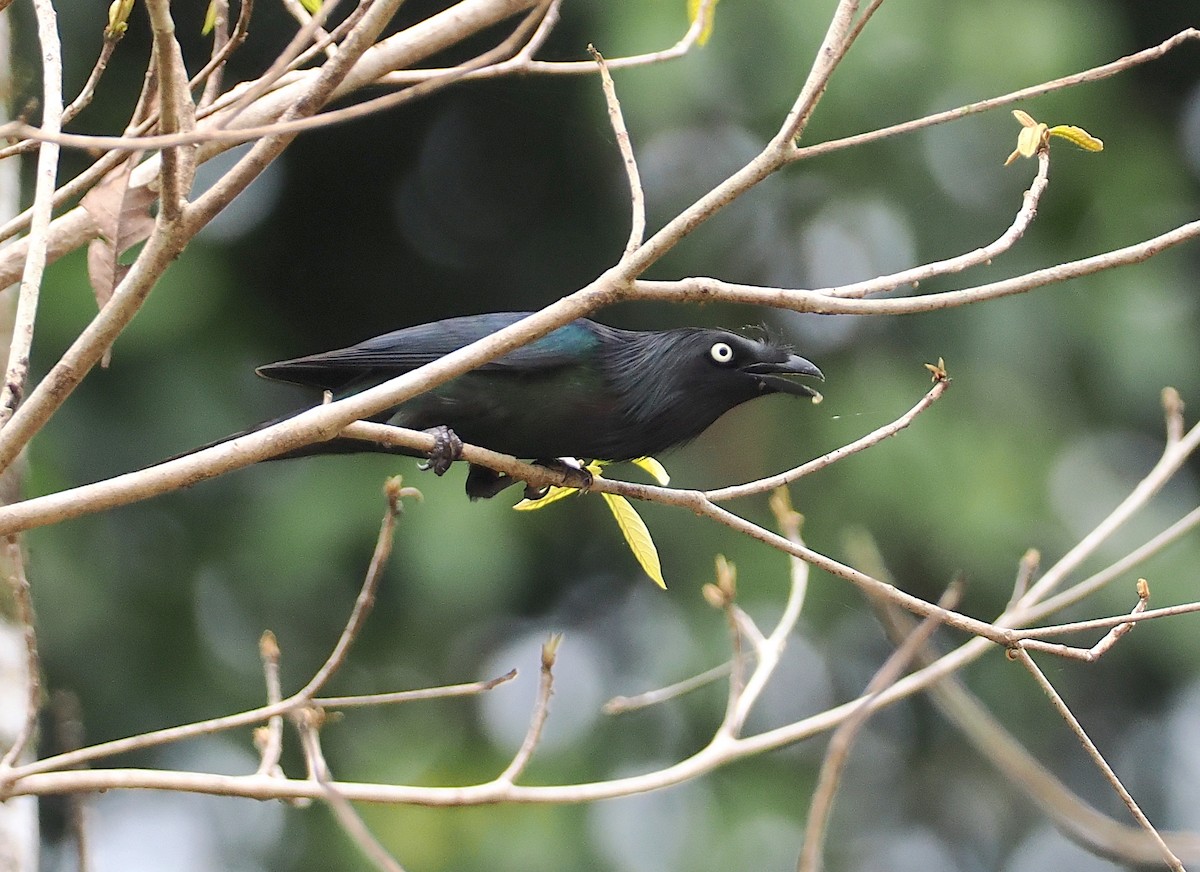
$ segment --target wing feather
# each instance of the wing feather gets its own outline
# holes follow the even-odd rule
[[[257,369],[258,374],[266,378],[335,391],[366,381],[391,378],[422,366],[500,330],[527,316],[528,311],[458,317],[396,330],[349,347],[265,365]],[[585,319],[579,319],[542,338],[483,366],[481,370],[515,369],[533,371],[552,369],[578,362],[580,352],[590,349],[599,339],[598,331],[609,329]]]

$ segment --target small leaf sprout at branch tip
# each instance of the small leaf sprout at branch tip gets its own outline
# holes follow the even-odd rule
[[[716,582],[705,584],[702,588],[702,593],[706,601],[713,607],[719,609],[724,609],[731,605],[736,597],[736,566],[727,560],[724,555],[718,554],[715,560]]]
[[[393,515],[401,513],[403,509],[403,500],[407,498],[423,501],[423,493],[415,487],[402,487],[403,477],[398,475],[386,479],[384,486],[384,493],[389,505],[389,509]]]
[[[1027,113],[1021,110],[1013,110],[1013,115],[1023,127],[1018,136],[1017,148],[1006,158],[1005,167],[1020,157],[1032,158],[1040,151],[1049,147],[1050,137],[1059,137],[1067,140],[1085,151],[1098,152],[1103,150],[1103,142],[1082,128],[1071,125],[1058,125],[1051,127],[1034,119]]]
[[[945,365],[944,358],[939,357],[937,364],[924,364],[924,367],[931,373],[933,383],[949,383],[951,380]]]
[[[563,633],[554,633],[546,640],[541,649],[541,664],[544,669],[552,668],[556,662],[557,654],[563,640]]]
[[[105,35],[109,38],[118,38],[126,33],[128,19],[134,5],[134,0],[114,0],[109,7],[108,22]]]

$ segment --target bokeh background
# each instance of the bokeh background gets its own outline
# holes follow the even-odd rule
[[[352,712],[325,727],[328,761],[338,778],[438,785],[485,781],[505,766],[526,727],[541,641],[566,633],[546,738],[526,777],[531,784],[596,780],[662,767],[700,748],[722,717],[723,687],[615,719],[599,713],[605,699],[664,685],[719,663],[729,654],[723,618],[700,598],[718,552],[737,563],[743,606],[766,622],[782,608],[786,559],[686,512],[645,506],[671,589],[662,593],[641,574],[599,500],[574,499],[533,515],[510,511],[514,496],[468,505],[457,469],[438,481],[407,459],[361,456],[262,464],[169,496],[31,533],[27,539],[48,686],[77,695],[89,743],[248,708],[264,701],[256,640],[269,627],[281,640],[285,689],[298,688],[327,655],[351,606],[377,534],[383,478],[399,472],[426,494],[404,514],[378,606],[332,693],[364,693],[474,680],[521,667],[522,679],[483,698]],[[463,84],[403,109],[306,135],[182,255],[115,348],[111,368],[92,373],[32,446],[28,493],[45,493],[136,469],[311,400],[253,375],[255,365],[351,343],[402,326],[465,313],[539,307],[586,283],[614,261],[627,236],[627,188],[595,78],[556,77]],[[1003,609],[1021,553],[1034,546],[1051,562],[1102,517],[1152,464],[1163,440],[1160,388],[1173,384],[1200,411],[1194,244],[1134,266],[981,306],[907,318],[820,318],[725,306],[621,305],[597,316],[622,327],[770,325],[828,374],[822,406],[773,397],[735,410],[693,445],[661,458],[682,486],[714,486],[754,478],[812,458],[898,416],[928,388],[923,363],[945,357],[954,389],[909,431],[792,488],[813,547],[850,561],[854,539],[871,536],[900,587],[932,599],[957,572],[968,580],[964,611],[985,618]],[[1008,225],[1035,170],[1031,161],[1001,167],[1019,128],[1005,110],[798,165],[764,183],[673,251],[650,276],[714,275],[736,281],[816,287],[868,277],[985,245]],[[364,808],[367,821],[410,871],[792,869],[824,740],[814,740],[657,794],[576,807]],[[1105,63],[1199,22],[1185,0],[1018,0],[1001,4],[919,0],[884,5],[834,79],[807,134],[809,143],[875,128]],[[1139,241],[1195,218],[1200,200],[1200,55],[1194,45],[1114,79],[1042,98],[1022,106],[1041,121],[1082,125],[1107,143],[1101,156],[1058,145],[1039,219],[1021,244],[993,264],[925,288],[963,287]],[[857,746],[834,819],[829,869],[1115,869],[1067,843],[921,699],[878,716]],[[775,130],[801,83],[833,3],[721,3],[712,42],[681,61],[616,75],[656,226],[747,160]],[[1200,829],[1196,621],[1184,618],[1143,626],[1094,667],[1048,660],[1044,667],[1160,826]],[[310,870],[364,866],[325,808],[119,792],[89,802],[96,870]],[[777,726],[855,695],[889,650],[866,602],[845,583],[816,573],[798,634],[751,727]],[[1093,804],[1124,820],[1121,808],[1026,675],[997,652],[964,676],[1009,728]],[[590,41],[611,57],[669,46],[685,28],[684,2],[570,3],[542,57],[579,59]],[[37,371],[46,370],[95,312],[81,251],[49,269],[35,348]],[[141,9],[79,130],[119,130],[136,95],[150,46]],[[249,730],[122,758],[117,764],[247,772],[256,765]],[[1194,465],[1090,564],[1102,566],[1197,504]],[[99,47],[103,3],[60,8],[70,95],[83,83]],[[1159,605],[1198,599],[1195,535],[1144,567]],[[234,79],[258,74],[294,28],[274,3],[259,3],[249,43],[230,67]],[[46,869],[72,869],[61,800],[46,799]],[[192,70],[202,64],[201,4],[173,4]],[[1071,614],[1096,617],[1131,607],[1133,576]],[[37,90],[32,27],[23,21],[25,91]],[[399,21],[418,20],[439,4],[411,0]],[[768,523],[764,499],[736,508]]]

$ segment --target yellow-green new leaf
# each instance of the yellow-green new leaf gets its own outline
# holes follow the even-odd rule
[[[660,561],[647,526],[628,500],[618,495],[603,493],[601,494],[617,522],[619,528],[631,550],[646,574],[662,588],[667,589],[662,575]]]
[[[575,488],[552,486],[546,495],[536,500],[523,499],[512,507],[517,511],[532,511],[541,509],[577,492]]]
[[[202,35],[206,36],[214,30],[216,22],[217,4],[216,0],[210,0],[202,27]]]
[[[134,5],[134,0],[113,0],[109,8],[107,32],[114,37],[119,37],[126,32],[128,19]]]
[[[1006,167],[1020,157],[1032,158],[1040,149],[1048,146],[1049,138],[1054,137],[1064,138],[1083,150],[1094,152],[1103,151],[1103,142],[1083,129],[1073,125],[1058,125],[1050,127],[1044,123],[1038,122],[1027,113],[1021,110],[1013,110],[1012,114],[1021,125],[1022,129],[1019,134],[1017,147],[1008,157],[1005,163]]]
[[[1081,149],[1091,152],[1098,152],[1103,150],[1103,142],[1080,127],[1069,125],[1058,125],[1048,130],[1048,136],[1056,136],[1067,140]]]
[[[319,12],[322,7],[322,0],[300,0],[301,4],[309,13],[314,15]]]
[[[659,486],[664,486],[668,485],[670,481],[670,477],[668,473],[661,463],[654,458],[648,456],[635,459],[630,462],[649,474]]]
[[[715,17],[715,10],[718,0],[711,0],[705,10],[705,16],[697,41],[699,45],[705,45],[711,35]],[[694,22],[701,11],[702,5],[702,0],[688,0],[688,22]]]

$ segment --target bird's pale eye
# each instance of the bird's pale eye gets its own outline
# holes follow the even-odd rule
[[[709,352],[712,359],[719,364],[728,364],[733,360],[734,354],[732,347],[728,343],[722,342],[716,342],[711,347]]]

